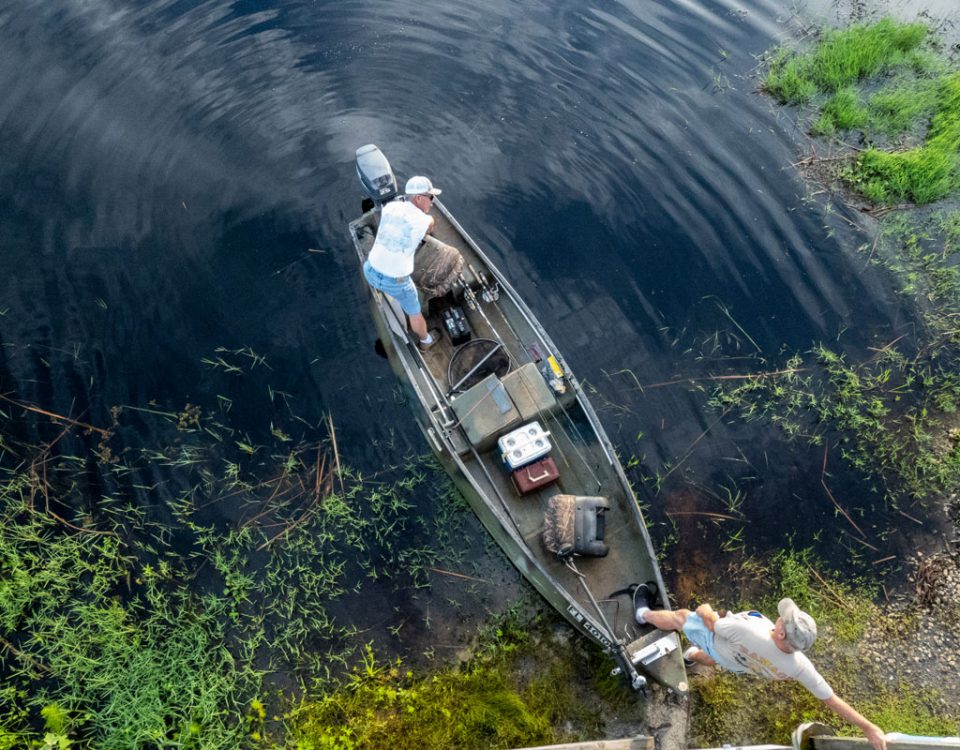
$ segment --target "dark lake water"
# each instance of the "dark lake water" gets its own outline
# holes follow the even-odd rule
[[[400,178],[427,173],[444,191],[443,200],[523,294],[582,379],[596,389],[595,406],[623,456],[640,456],[636,479],[679,463],[659,492],[644,490],[656,536],[665,542],[669,509],[719,510],[700,488],[741,487],[752,545],[761,550],[794,538],[828,549],[834,542],[816,531],[839,523],[820,485],[820,453],[784,443],[759,425],[728,425],[686,386],[635,387],[708,374],[753,371],[758,353],[776,362],[823,339],[856,354],[902,335],[910,321],[882,278],[853,250],[865,240],[857,215],[809,189],[792,165],[802,154],[802,125],[758,92],[757,57],[813,20],[840,21],[851,12],[827,3],[789,7],[780,2],[531,1],[527,2],[201,2],[190,0],[51,2],[25,0],[0,4],[0,390],[7,395],[96,424],[109,424],[112,405],[177,411],[189,402],[211,411],[230,398],[230,426],[256,443],[283,421],[295,439],[316,439],[323,415],[333,415],[343,461],[367,471],[427,450],[385,362],[376,356],[363,288],[345,230],[362,198],[352,165],[355,148],[372,141],[385,150]],[[683,566],[684,548],[699,544],[700,527],[681,523],[668,579]],[[869,509],[874,500],[849,484],[844,503]],[[245,365],[242,377],[208,363],[218,358]]]

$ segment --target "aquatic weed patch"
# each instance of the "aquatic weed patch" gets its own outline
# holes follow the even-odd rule
[[[830,136],[857,131],[868,147],[848,156],[848,164],[837,173],[851,187],[875,203],[886,204],[907,200],[920,205],[938,200],[960,187],[960,73],[952,72],[946,59],[935,54],[928,29],[922,24],[904,24],[886,18],[873,24],[824,30],[812,50],[798,54],[782,48],[772,53],[763,88],[784,104],[814,104],[820,111],[810,130],[816,135]],[[923,143],[907,148],[901,140],[912,138]]]
[[[960,329],[955,320],[960,314],[960,211],[938,211],[922,215],[899,214],[886,218],[874,243],[860,247],[861,252],[867,254],[870,262],[889,271],[896,282],[900,294],[914,305],[920,313],[923,326],[923,338],[931,342],[931,346],[942,351],[945,345],[960,343]]]
[[[47,735],[72,748],[184,747],[211,750],[260,747],[281,730],[269,723],[261,696],[268,691],[264,678],[276,671],[310,685],[327,684],[347,670],[361,642],[352,623],[339,621],[330,608],[369,581],[402,589],[426,586],[428,566],[458,561],[460,549],[448,554],[437,543],[460,538],[459,525],[465,507],[445,475],[427,459],[415,458],[367,477],[340,463],[331,421],[325,424],[329,435],[311,444],[295,444],[281,423],[271,424],[272,443],[264,445],[231,429],[223,411],[207,412],[190,405],[179,413],[128,407],[114,409],[112,426],[90,456],[52,450],[53,443],[34,448],[5,437],[0,446],[0,666],[5,686],[0,691],[0,746],[42,747]],[[124,439],[131,418],[155,420],[170,442],[159,447],[125,448]],[[72,451],[84,442],[73,439],[71,425],[53,442]],[[437,503],[433,514],[416,514],[415,494]],[[85,496],[92,470],[96,475],[97,496]],[[3,414],[5,433],[15,419]]]
[[[939,441],[945,416],[955,413],[960,402],[960,378],[947,362],[907,357],[891,345],[866,361],[851,364],[843,354],[820,343],[805,358],[798,354],[768,376],[758,376],[735,386],[716,388],[709,403],[716,408],[731,411],[748,420],[765,419],[779,426],[790,438],[802,440],[814,446],[835,446],[842,458],[870,481],[872,489],[880,493],[894,509],[907,500],[921,501],[949,490],[960,480],[960,450],[942,450]]]
[[[925,501],[952,493],[960,478],[960,324],[960,211],[934,211],[921,216],[901,215],[886,219],[875,241],[859,248],[871,263],[880,265],[891,274],[901,295],[917,312],[921,326],[914,342],[892,341],[861,361],[851,361],[849,356],[822,342],[806,353],[793,355],[784,365],[714,390],[710,405],[750,420],[763,419],[779,426],[790,438],[805,441],[814,446],[834,446],[848,464],[860,472],[894,509],[906,501]]]
[[[74,747],[85,746],[84,737],[100,748],[150,747],[175,742],[184,747],[208,748],[235,747],[244,741],[243,701],[258,690],[260,674],[237,665],[226,649],[218,611],[223,603],[213,598],[197,598],[184,591],[169,597],[148,582],[143,586],[128,583],[133,568],[116,536],[65,533],[59,522],[25,509],[17,481],[7,477],[0,485],[0,615],[6,647],[2,658],[8,686],[15,689],[0,696],[0,721],[28,747],[31,725],[52,704],[61,712],[59,734],[76,740]]]

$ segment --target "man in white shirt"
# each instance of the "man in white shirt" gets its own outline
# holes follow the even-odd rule
[[[701,604],[694,613],[686,609],[669,611],[652,609],[656,596],[656,586],[642,583],[635,591],[635,617],[640,624],[648,623],[661,630],[682,630],[693,645],[684,654],[685,660],[705,665],[718,665],[733,672],[753,674],[762,678],[780,680],[795,679],[839,716],[860,728],[875,750],[886,750],[885,733],[837,696],[803,652],[812,646],[817,636],[816,621],[787,597],[778,603],[779,619],[774,623],[758,612],[727,613],[722,617],[708,604]]]
[[[405,184],[405,199],[396,199],[383,206],[374,244],[363,267],[364,276],[370,285],[395,298],[409,319],[411,330],[417,335],[421,349],[429,348],[439,339],[439,330],[428,331],[426,321],[422,313],[416,287],[411,277],[414,267],[414,256],[427,234],[433,230],[435,221],[430,214],[434,198],[442,191],[433,187],[430,180],[423,176],[413,176]]]

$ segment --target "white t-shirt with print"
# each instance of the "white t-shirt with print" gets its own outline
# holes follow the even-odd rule
[[[775,624],[764,616],[742,612],[721,617],[714,625],[714,647],[718,655],[727,661],[735,663],[747,671],[760,677],[777,680],[796,679],[819,700],[827,700],[833,696],[833,690],[802,652],[785,653],[778,648],[771,635]]]
[[[409,202],[402,200],[394,200],[383,207],[375,241],[368,257],[371,267],[386,276],[401,277],[410,275],[414,268],[414,255],[431,224],[431,217]]]

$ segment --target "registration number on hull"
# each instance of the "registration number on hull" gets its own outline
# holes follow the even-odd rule
[[[571,618],[581,626],[586,631],[606,648],[613,649],[613,642],[591,623],[583,613],[574,606],[570,604],[567,611]]]

